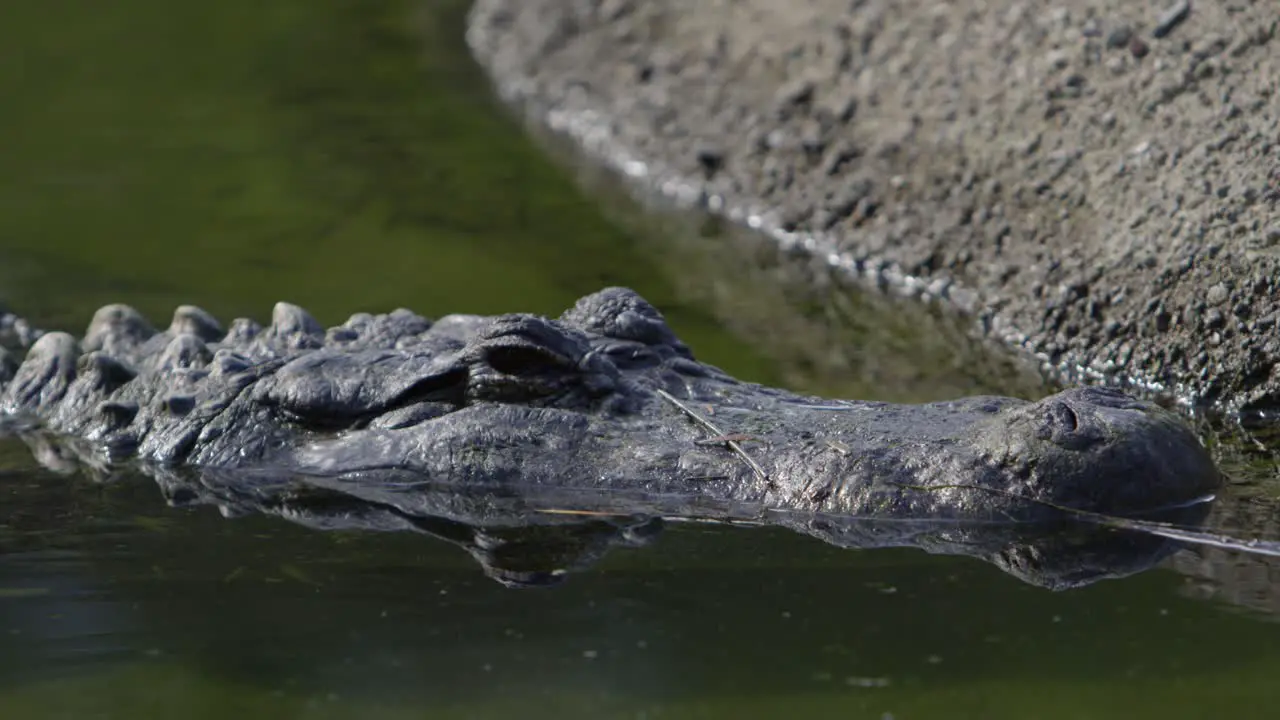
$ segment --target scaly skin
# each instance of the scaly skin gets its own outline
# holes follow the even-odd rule
[[[413,513],[421,488],[442,486],[678,498],[690,506],[734,504],[762,509],[874,518],[1039,521],[1060,517],[1062,507],[1113,514],[1129,514],[1187,503],[1216,490],[1220,476],[1197,438],[1177,417],[1155,406],[1103,388],[1078,388],[1035,402],[995,396],[918,405],[824,400],[741,382],[695,359],[654,308],[632,291],[614,287],[583,298],[557,321],[530,315],[448,316],[434,323],[403,310],[384,315],[358,315],[327,333],[302,309],[279,303],[267,328],[239,319],[226,331],[198,308],[180,307],[169,330],[157,334],[134,310],[116,305],[98,311],[82,341],[55,331],[37,339],[0,394],[0,411],[80,442],[109,463],[136,457],[150,466],[220,468],[308,477],[309,483]],[[739,440],[741,453],[693,418],[696,413]]]

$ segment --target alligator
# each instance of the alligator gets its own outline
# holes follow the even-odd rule
[[[411,511],[391,492],[379,500],[356,498],[340,484],[325,487],[285,473],[260,469],[165,467],[151,465],[144,469],[170,507],[189,510],[212,506],[227,520],[256,515],[278,518],[317,532],[414,533],[451,544],[471,555],[486,576],[511,589],[551,587],[591,568],[613,550],[643,548],[656,551],[656,541],[670,525],[712,524],[740,529],[782,528],[842,549],[912,548],[934,554],[961,556],[985,561],[1025,583],[1054,590],[1063,590],[1146,571],[1170,556],[1187,557],[1185,542],[1150,532],[1148,527],[1129,528],[1068,518],[1054,523],[970,523],[933,519],[870,518],[784,510],[767,510],[730,502],[711,503],[690,495],[656,495],[637,489],[603,493],[553,487],[504,488],[443,483],[414,486]],[[69,439],[40,431],[19,432],[34,456],[49,469],[65,475],[82,469]],[[1222,503],[1194,503],[1147,516],[1143,519],[1183,527],[1200,526]],[[113,484],[145,480],[143,474],[124,470],[110,478]]]
[[[179,306],[168,329],[158,332],[135,309],[109,305],[96,312],[83,338],[52,331],[35,338],[20,365],[0,358],[0,415],[11,432],[38,430],[60,437],[86,465],[108,469],[127,463],[153,468],[190,467],[302,482],[415,515],[432,514],[427,489],[444,486],[503,493],[556,490],[582,495],[677,499],[686,514],[784,512],[867,519],[1026,523],[1054,521],[1069,513],[1129,515],[1192,503],[1216,491],[1220,475],[1198,438],[1176,415],[1154,404],[1102,387],[1072,388],[1035,402],[992,395],[916,405],[816,398],[737,380],[697,359],[652,305],[631,289],[609,288],[582,298],[556,320],[530,314],[450,315],[433,322],[406,310],[355,316],[327,331],[302,308],[279,302],[267,327],[239,318],[226,328],[199,307]]]

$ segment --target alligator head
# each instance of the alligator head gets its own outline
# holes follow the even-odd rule
[[[679,499],[691,515],[701,506],[736,505],[887,518],[935,518],[1027,521],[1048,518],[1069,509],[1106,513],[1133,513],[1192,502],[1217,488],[1219,475],[1197,439],[1178,418],[1152,404],[1096,387],[1072,390],[1035,402],[988,396],[920,405],[824,400],[742,382],[695,360],[654,308],[632,291],[613,287],[583,298],[557,321],[531,315],[449,316],[433,323],[403,310],[381,316],[359,315],[327,333],[301,309],[280,304],[268,329],[240,319],[225,333],[210,316],[195,308],[181,307],[168,331],[156,334],[137,313],[120,305],[102,309],[82,341],[51,332],[36,342],[2,395],[4,411],[34,418],[56,432],[83,438],[113,458],[136,456],[159,465],[266,468],[412,513],[422,488],[446,483],[503,489],[560,488],[622,496]]]

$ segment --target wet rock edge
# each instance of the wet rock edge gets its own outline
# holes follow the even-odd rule
[[[504,97],[541,122],[574,138],[587,152],[680,203],[704,206],[903,295],[940,299],[974,316],[978,330],[1037,358],[1063,379],[1137,383],[1148,390],[1231,410],[1271,408],[1280,396],[1277,281],[1280,229],[1280,100],[1271,88],[1280,60],[1268,57],[1277,24],[1257,5],[1201,8],[1156,39],[1152,8],[1091,6],[1016,12],[1002,2],[979,19],[964,2],[947,12],[903,4],[863,2],[855,13],[836,1],[735,3],[759,12],[731,14],[724,3],[477,0],[469,17],[468,42]],[[1021,50],[1031,80],[1013,86],[1018,99],[979,103],[972,124],[948,119],[948,89],[929,85],[931,66],[954,66],[981,76],[983,62],[940,52],[959,34],[981,52]],[[735,59],[732,48],[762,37],[761,23],[788,40]],[[972,136],[985,121],[999,138],[965,144],[945,135]],[[877,81],[875,71],[895,64],[927,69]],[[866,51],[894,32],[899,50]],[[923,31],[932,42],[909,42]]]

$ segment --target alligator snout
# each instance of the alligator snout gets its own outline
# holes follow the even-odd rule
[[[1077,388],[1016,408],[980,433],[978,442],[1001,466],[1022,471],[1025,487],[1038,500],[1069,508],[1112,514],[1131,514],[1186,504],[1213,493],[1221,483],[1220,474],[1200,440],[1180,418],[1158,406],[1106,388]]]

